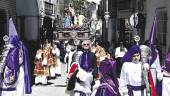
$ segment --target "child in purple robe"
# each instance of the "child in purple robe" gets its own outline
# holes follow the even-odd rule
[[[98,88],[97,89],[95,96],[121,96],[119,95],[118,86],[118,82],[116,74],[116,64],[115,60],[112,59],[110,55],[111,54],[107,54],[107,55],[104,60],[101,61],[99,68],[99,74],[100,74],[99,76],[100,84]]]

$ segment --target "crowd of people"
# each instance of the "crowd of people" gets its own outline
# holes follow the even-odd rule
[[[70,94],[70,96],[148,96],[150,93],[150,96],[169,96],[170,91],[168,83],[169,85],[170,70],[169,66],[170,62],[170,57],[169,52],[164,64],[160,64],[159,56],[159,52],[156,48],[155,45],[150,48],[149,44],[143,45],[139,45],[133,44],[130,48],[126,48],[122,42],[120,42],[120,46],[118,46],[110,51],[108,47],[111,47],[99,40],[92,42],[89,40],[85,40],[81,41],[78,45],[72,39],[67,42],[63,42],[59,41],[50,42],[46,41],[46,43],[42,45],[37,49],[34,60],[34,71],[32,75],[36,76],[35,77],[35,85],[48,85],[48,80],[56,78],[57,76],[61,76],[61,64],[66,64],[65,72],[67,73],[67,79],[66,81],[67,85],[66,92]],[[3,58],[0,62],[1,66],[0,75],[1,86],[0,90],[3,95],[11,96],[11,94],[16,94],[16,96],[21,96],[24,94],[30,94],[31,90],[30,65],[29,56],[27,48],[24,44],[19,38],[17,34],[12,21],[9,21],[9,32],[10,30],[8,43],[4,47],[4,52],[2,52]]]
[[[35,64],[34,72],[35,78],[35,84],[42,84],[46,85],[47,84],[49,79],[56,78],[56,77],[61,75],[61,70],[60,55],[60,51],[57,46],[57,44],[52,44],[47,42],[44,47],[42,46],[37,50],[34,62]]]
[[[149,93],[152,96],[168,96],[169,91],[167,83],[170,75],[168,75],[169,55],[167,55],[167,59],[165,60],[165,64],[160,64],[159,57],[158,55],[154,62],[155,63],[150,64],[151,56],[151,50],[148,45],[138,45],[134,44],[127,50],[122,41],[119,46],[115,48],[113,53],[108,50],[109,48],[105,47],[105,44],[100,41],[91,42],[90,40],[83,40],[81,44],[77,46],[72,42],[68,42],[66,47],[67,51],[64,62],[67,64],[66,72],[68,73],[67,78],[67,85],[66,92],[70,94],[70,96],[148,96]]]
[[[65,72],[67,73],[67,79],[66,81],[67,85],[66,92],[71,96],[169,96],[170,92],[170,88],[169,84],[170,80],[170,53],[168,53],[166,58],[164,64],[161,64],[159,58],[159,52],[157,48],[156,50],[156,45],[150,46],[146,42],[146,45],[139,45],[137,43],[127,48],[124,46],[123,42],[120,42],[120,46],[109,50],[109,45],[99,40],[95,40],[95,42],[91,42],[90,40],[85,40],[81,41],[78,45],[72,40],[67,41],[69,42],[64,42],[62,46],[60,41],[49,42],[47,41],[37,49],[34,59],[34,70],[33,74],[35,77],[35,85],[48,85],[48,80],[53,79],[61,75],[61,64],[66,64]],[[3,58],[0,62],[0,95],[5,96],[23,96],[23,94],[30,94],[32,90],[30,82],[31,82],[29,66],[30,66],[29,56],[27,48],[24,43],[20,40],[18,36],[15,28],[11,19],[10,18],[9,27],[9,40],[3,53],[2,51]],[[65,23],[64,28],[71,28],[72,24],[76,24],[74,17],[75,15],[74,10],[70,4],[66,13]],[[83,19],[78,25],[82,25]]]
[[[156,55],[152,55],[152,49],[147,45],[139,45],[133,44],[130,48],[126,48],[123,44],[123,42],[120,42],[120,46],[116,47],[112,53],[109,49],[103,42],[99,40],[92,42],[89,40],[85,40],[81,41],[79,45],[75,45],[74,40],[69,40],[68,42],[64,42],[63,47],[60,46],[62,42],[58,41],[52,42],[47,42],[38,48],[35,55],[34,61],[34,65],[35,65],[33,74],[35,77],[35,85],[48,85],[48,80],[56,78],[57,76],[61,76],[61,64],[66,64],[65,72],[67,73],[67,79],[66,81],[67,85],[66,92],[71,96],[149,96],[169,96],[170,91],[168,83],[170,75],[169,74],[170,69],[169,67],[170,61],[170,57],[169,52],[164,64],[160,64],[158,50],[154,50]],[[9,40],[9,44],[7,45],[7,49],[8,53],[6,57],[6,62],[4,66],[4,71],[1,75],[1,90],[1,94],[7,94],[10,96],[10,94],[21,94],[16,96],[21,96],[25,93],[31,94],[30,74],[29,69],[28,51],[24,45],[19,39],[15,33]],[[18,92],[19,89],[23,89],[26,91]],[[62,52],[62,48],[64,48],[64,52]],[[66,53],[64,55],[59,53]],[[16,54],[15,56],[12,54]],[[6,91],[10,90],[10,92]]]
[[[25,43],[21,41],[16,31],[12,18],[10,18],[9,21],[9,34],[8,36],[4,36],[5,46],[4,44],[3,48],[0,58],[1,56],[0,63],[0,96],[22,96],[25,94],[31,94],[32,90],[31,85],[30,69],[29,52]]]

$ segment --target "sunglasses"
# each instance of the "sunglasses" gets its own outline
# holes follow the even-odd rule
[[[85,47],[85,45],[89,46],[89,44],[83,44]]]

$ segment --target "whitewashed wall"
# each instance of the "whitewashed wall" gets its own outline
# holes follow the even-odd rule
[[[146,39],[150,38],[149,37],[150,32],[154,16],[155,16],[155,12],[156,8],[166,7],[167,9],[168,16],[167,27],[167,49],[168,49],[170,42],[170,37],[169,39],[170,33],[170,26],[169,28],[170,24],[170,0],[146,0],[146,18],[147,18],[145,33],[146,31],[145,38]]]

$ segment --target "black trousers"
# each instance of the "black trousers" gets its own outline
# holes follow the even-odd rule
[[[117,68],[117,76],[119,79],[121,71],[123,63],[122,65],[121,61],[122,57],[118,57],[116,60],[117,66],[116,70]]]

